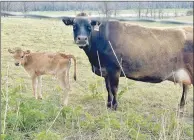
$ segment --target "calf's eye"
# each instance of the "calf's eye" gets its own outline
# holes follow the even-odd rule
[[[22,59],[24,56],[21,56]]]

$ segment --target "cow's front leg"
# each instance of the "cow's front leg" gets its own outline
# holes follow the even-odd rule
[[[111,92],[113,96],[112,103],[112,107],[115,111],[116,110],[118,105],[117,100],[117,94],[119,81],[120,73],[120,71],[112,71],[107,75],[109,75],[109,79]]]
[[[106,88],[108,93],[108,96],[107,107],[110,108],[112,107],[112,94],[110,85],[110,81],[108,76],[106,76],[105,79]]]

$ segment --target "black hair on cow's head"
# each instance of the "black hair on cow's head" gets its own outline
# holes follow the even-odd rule
[[[77,45],[81,48],[83,49],[84,48],[89,46],[89,42],[91,35],[92,30],[95,25],[100,25],[100,22],[98,21],[92,20],[89,18],[88,17],[86,13],[82,13],[78,14],[75,18],[71,17],[67,17],[62,19],[62,21],[63,21],[65,25],[72,25],[73,27],[74,40]]]

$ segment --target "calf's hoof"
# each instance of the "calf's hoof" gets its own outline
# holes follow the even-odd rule
[[[39,101],[40,100],[44,99],[42,97],[38,97]]]

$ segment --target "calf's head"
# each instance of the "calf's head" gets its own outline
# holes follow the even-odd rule
[[[16,66],[23,65],[27,62],[27,57],[30,53],[30,50],[24,51],[19,48],[15,48],[14,50],[8,49],[8,53],[9,51],[10,55],[11,53],[15,61],[15,64]]]
[[[90,20],[89,18],[85,16],[85,13],[84,15],[80,15],[74,18],[70,17],[65,18],[61,21],[63,21],[65,25],[72,25],[73,27],[74,40],[77,45],[82,49],[88,47],[90,42],[89,39],[90,41],[91,33],[92,31],[94,26],[96,25],[100,25],[100,22],[94,20]]]

